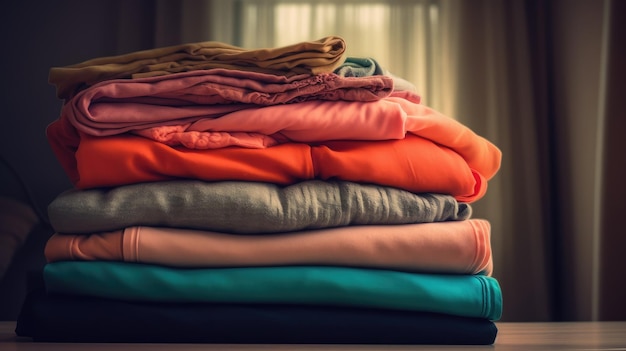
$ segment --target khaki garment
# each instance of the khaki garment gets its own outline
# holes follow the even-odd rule
[[[49,74],[49,82],[57,87],[57,97],[68,100],[79,91],[98,82],[114,79],[147,77],[187,71],[217,68],[235,69],[287,76],[304,73],[313,74],[330,73],[345,61],[346,43],[341,37],[330,36],[318,40],[302,42],[277,48],[253,49],[246,49],[214,41],[191,43],[139,51],[121,55],[96,58],[69,66],[51,68]]]

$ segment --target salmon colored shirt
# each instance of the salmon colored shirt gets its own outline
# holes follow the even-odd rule
[[[470,220],[398,225],[365,225],[290,232],[277,234],[241,235],[189,229],[139,226],[103,233],[77,234],[55,234],[46,242],[45,253],[48,262],[75,260],[100,260],[133,262],[180,267],[227,267],[295,265],[316,265],[355,266],[421,272],[432,272],[458,274],[478,274],[491,275],[493,267],[490,242],[490,223],[482,219],[468,219]]]
[[[175,179],[226,180],[246,180],[267,182],[285,185],[308,179],[336,179],[391,186],[417,193],[425,192],[448,194],[463,202],[472,202],[482,197],[487,190],[487,179],[482,173],[472,168],[458,153],[424,138],[409,134],[404,139],[380,141],[332,141],[314,144],[286,143],[263,149],[251,149],[235,147],[207,150],[198,150],[172,147],[138,136],[127,134],[104,137],[95,137],[82,134],[75,154],[65,153],[61,159],[76,188],[110,187],[127,184]]]

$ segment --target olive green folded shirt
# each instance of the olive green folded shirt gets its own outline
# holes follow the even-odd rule
[[[57,90],[57,97],[67,100],[84,88],[106,80],[124,78],[137,78],[155,76],[187,71],[217,68],[235,69],[279,75],[311,74],[330,73],[345,61],[346,42],[341,37],[329,36],[317,40],[300,42],[280,47],[256,49],[247,49],[220,42],[212,41],[189,43],[138,51],[115,56],[99,57],[72,65],[50,68],[48,82],[55,85]]]

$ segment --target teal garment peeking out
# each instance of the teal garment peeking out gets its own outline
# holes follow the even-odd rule
[[[97,261],[66,261],[47,264],[44,268],[45,289],[50,293],[74,294],[135,301],[190,302],[279,303],[372,307],[377,308],[436,312],[462,316],[485,318],[491,320],[500,319],[502,310],[502,294],[497,280],[489,276],[470,275],[425,274],[386,270],[331,266],[300,266],[221,268],[190,268],[185,269],[146,264]]]

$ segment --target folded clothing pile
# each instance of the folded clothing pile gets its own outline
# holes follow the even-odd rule
[[[42,288],[33,290],[23,305],[15,333],[41,341],[94,342],[321,343],[390,344],[493,344],[502,310],[502,293],[493,272],[489,221],[472,217],[471,203],[485,195],[487,183],[499,170],[501,154],[497,147],[458,122],[422,104],[412,84],[384,70],[374,59],[346,57],[343,38],[328,37],[278,48],[248,50],[217,42],[202,42],[141,51],[50,69],[50,79],[64,103],[60,116],[46,130],[52,148],[75,187],[59,195],[47,208],[55,233],[46,244]]]

